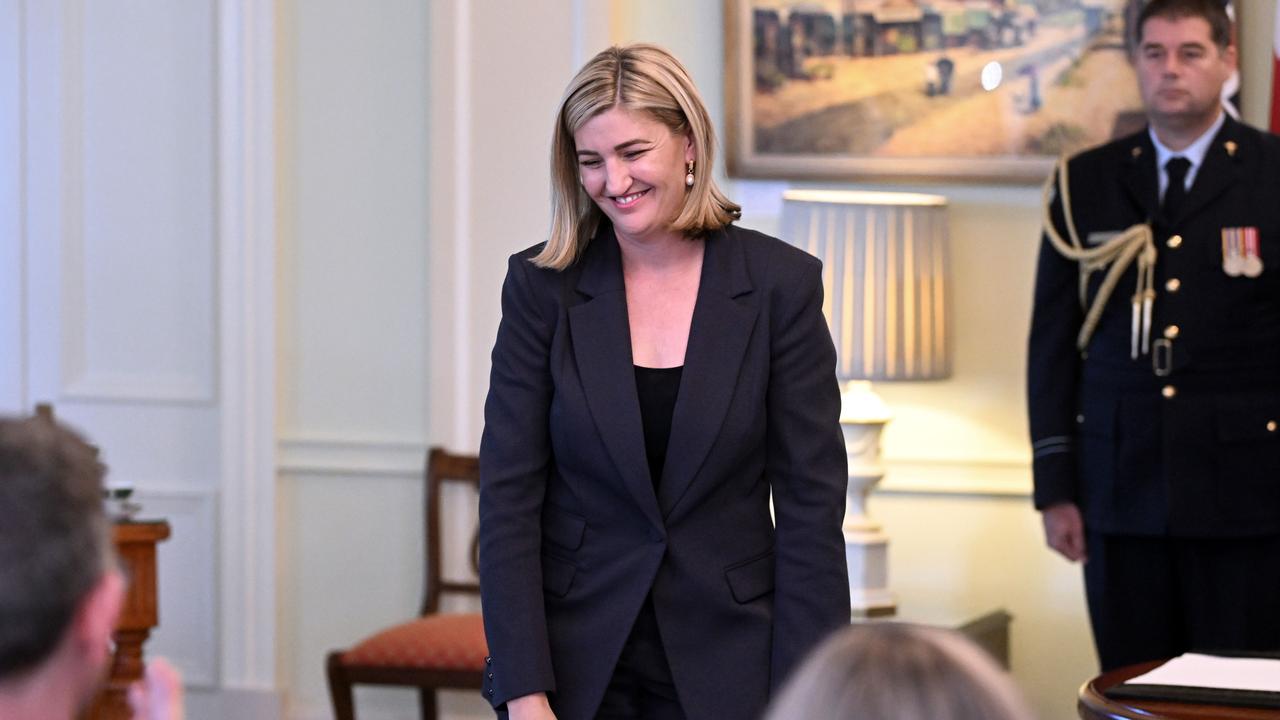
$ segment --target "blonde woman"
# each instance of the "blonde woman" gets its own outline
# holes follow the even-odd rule
[[[827,632],[849,621],[849,597],[841,531],[846,475],[833,347],[823,316],[819,261],[776,239],[734,226],[739,210],[712,181],[715,138],[707,112],[686,70],[667,51],[648,44],[606,49],[588,62],[569,84],[557,118],[552,147],[553,217],[550,239],[509,259],[481,445],[480,558],[485,628],[491,654],[483,692],[500,714],[516,718],[752,718],[764,711],[770,691]],[[776,528],[768,513],[771,494],[776,508]]]
[[[853,625],[829,639],[808,659],[772,705],[766,720],[809,720],[820,717],[829,720],[1030,720],[1033,716],[1009,676],[983,650],[958,633],[937,628],[878,622]]]

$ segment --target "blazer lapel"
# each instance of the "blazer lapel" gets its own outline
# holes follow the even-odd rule
[[[696,476],[719,432],[731,402],[745,351],[759,309],[750,297],[752,288],[742,247],[729,241],[726,229],[711,233],[707,238],[699,289],[692,320],[681,383],[672,420],[671,434],[659,489],[659,501],[664,517],[668,517]]]
[[[1227,117],[1222,127],[1207,150],[1202,164],[1176,218],[1171,218],[1173,222],[1192,215],[1214,200],[1240,179],[1242,154],[1240,146],[1241,141],[1237,125],[1231,118]]]
[[[645,453],[642,425],[636,387],[620,252],[611,228],[606,223],[588,245],[576,289],[592,299],[569,309],[568,314],[574,354],[587,403],[595,424],[627,490],[651,522],[660,529],[662,524]]]
[[[1132,201],[1141,209],[1147,222],[1151,222],[1158,216],[1159,206],[1159,193],[1155,161],[1156,151],[1146,130],[1133,137],[1126,164],[1124,182]]]

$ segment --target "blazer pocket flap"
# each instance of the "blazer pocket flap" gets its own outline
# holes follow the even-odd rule
[[[773,591],[775,582],[775,554],[771,551],[767,554],[726,568],[725,576],[734,599],[740,603],[749,602]]]
[[[556,557],[544,554],[542,558],[542,565],[543,587],[545,591],[557,597],[563,597],[568,591],[576,574],[576,567],[569,562]]]
[[[543,516],[543,534],[546,539],[566,549],[575,550],[580,547],[585,533],[586,523],[585,519],[554,507],[549,507]]]

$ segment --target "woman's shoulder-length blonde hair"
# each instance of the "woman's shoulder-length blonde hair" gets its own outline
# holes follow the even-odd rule
[[[1034,716],[1011,677],[982,649],[958,632],[938,628],[888,622],[869,622],[844,628],[818,647],[787,682],[771,706],[764,720],[803,720],[820,717],[835,720],[1031,720]]]
[[[580,185],[574,133],[587,121],[616,106],[643,113],[678,134],[687,134],[694,142],[696,177],[673,224],[673,229],[691,238],[723,227],[739,217],[741,207],[729,200],[714,182],[711,172],[714,161],[715,134],[708,112],[686,69],[665,49],[648,43],[612,47],[597,54],[577,74],[566,89],[556,120],[551,151],[552,219],[548,242],[532,260],[539,267],[562,270],[574,263],[594,234],[604,215]]]

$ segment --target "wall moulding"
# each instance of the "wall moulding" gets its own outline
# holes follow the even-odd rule
[[[418,441],[345,438],[293,437],[280,439],[277,451],[279,472],[298,476],[315,475],[387,476],[392,477],[420,477],[423,471],[428,444]]]
[[[908,494],[1030,497],[1032,488],[1030,460],[1000,459],[886,459],[886,475],[875,491],[880,494]]]
[[[222,474],[219,523],[219,680],[223,688],[277,694],[277,651],[275,427],[275,342],[276,164],[275,106],[276,4],[239,0],[215,2],[217,71],[216,242],[218,261],[216,304]]]
[[[153,404],[196,405],[215,405],[215,398],[212,385],[193,377],[178,375],[165,376],[120,374],[96,372],[86,372],[65,380],[59,394],[61,399],[88,402],[96,401]]]

